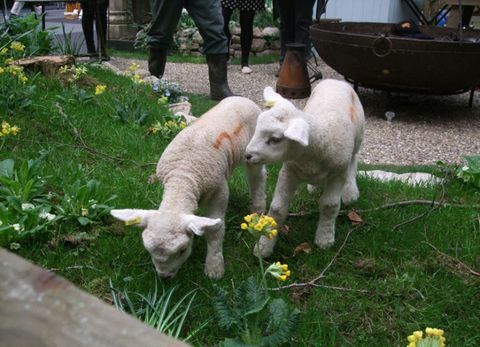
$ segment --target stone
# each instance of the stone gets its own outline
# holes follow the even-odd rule
[[[198,30],[192,35],[192,41],[201,45],[204,43],[202,42],[204,42],[202,37]]]
[[[139,69],[134,72],[135,75],[139,75],[142,79],[151,75],[150,72],[144,69]]]
[[[236,51],[239,50],[241,50],[241,45],[239,44],[232,44],[231,47],[233,49]]]
[[[240,36],[236,35],[234,35],[233,37],[232,35],[231,42],[233,44],[240,44],[241,40],[240,42]]]
[[[270,43],[270,48],[274,50],[279,50],[281,48],[281,44],[279,40],[275,40]]]
[[[195,42],[192,42],[190,46],[190,50],[198,50],[200,47],[199,43]]]
[[[254,38],[252,42],[252,49],[251,47],[252,52],[260,52],[264,50],[265,49],[265,45],[266,41],[267,40]]]
[[[260,28],[256,27],[254,27],[253,31],[253,35],[255,38],[259,38],[263,37],[262,34],[262,30]]]
[[[238,35],[236,36],[240,35],[241,31],[240,27],[231,27],[230,30],[231,35],[233,36],[234,35]]]
[[[263,29],[262,33],[262,37],[279,37],[279,29],[275,27],[267,27]]]

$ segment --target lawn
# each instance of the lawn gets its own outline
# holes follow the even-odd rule
[[[433,327],[444,328],[448,346],[480,346],[480,234],[479,189],[450,178],[442,186],[412,187],[399,183],[383,183],[359,177],[360,200],[344,210],[337,220],[336,243],[331,249],[321,250],[312,246],[311,252],[294,254],[296,246],[306,242],[312,245],[318,216],[317,207],[318,193],[309,194],[303,186],[290,209],[291,215],[287,221],[288,233],[282,233],[272,258],[264,263],[278,260],[289,265],[293,276],[282,285],[307,282],[324,272],[316,287],[301,287],[277,291],[273,293],[301,311],[301,323],[290,345],[299,346],[405,346],[412,331]],[[22,128],[18,135],[7,139],[0,153],[0,160],[14,159],[17,167],[29,159],[43,158],[38,173],[45,181],[40,183],[48,193],[58,194],[54,203],[60,203],[68,191],[79,192],[76,182],[83,186],[92,179],[100,184],[94,196],[99,202],[115,194],[115,199],[106,203],[109,207],[156,209],[161,201],[162,189],[160,185],[146,183],[169,140],[157,134],[146,135],[150,126],[167,112],[164,104],[159,105],[149,87],[134,84],[130,79],[96,67],[88,67],[88,75],[80,89],[56,79],[37,75],[32,83],[37,86],[30,96],[31,104],[9,112],[3,104],[0,109],[0,120]],[[110,281],[115,288],[145,294],[155,286],[156,278],[148,253],[143,248],[140,229],[120,223],[107,215],[91,216],[77,204],[68,217],[51,224],[46,230],[21,237],[6,235],[6,231],[0,231],[0,244],[47,269],[51,269],[97,297],[112,303]],[[175,278],[159,282],[166,288],[176,287],[174,300],[193,290],[197,292],[181,337],[208,322],[189,342],[198,346],[214,346],[233,334],[217,327],[212,306],[213,284],[230,289],[258,270],[257,259],[252,255],[253,241],[239,227],[248,211],[248,189],[240,167],[230,179],[230,198],[226,221],[226,238],[224,248],[226,271],[222,280],[211,280],[203,274],[206,247],[203,239],[196,237],[192,254]],[[194,115],[200,115],[215,104],[203,96],[190,95]],[[419,199],[448,202],[446,206],[411,204],[380,208],[386,204]],[[270,202],[279,166],[270,166],[268,180],[268,198]],[[355,208],[363,223],[354,226],[347,213]],[[397,173],[418,169],[414,167],[387,167]],[[98,83],[108,86],[103,94],[95,95],[95,87]],[[444,176],[439,167],[421,167],[425,170]],[[9,204],[0,193],[0,203]],[[279,286],[272,280],[268,280],[271,287]],[[127,118],[121,121],[122,108]]]

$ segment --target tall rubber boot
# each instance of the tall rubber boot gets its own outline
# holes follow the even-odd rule
[[[148,67],[150,74],[158,78],[162,77],[164,73],[167,57],[167,49],[151,48],[149,48],[149,52]]]
[[[206,60],[207,60],[209,76],[210,88],[210,93],[211,99],[216,100],[221,100],[227,97],[234,95],[230,89],[228,85],[227,76],[227,68],[228,54],[227,53],[223,54],[214,54],[206,55]]]

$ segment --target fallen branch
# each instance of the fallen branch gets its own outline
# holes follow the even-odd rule
[[[349,238],[351,233],[355,230],[356,230],[361,226],[356,226],[358,227],[351,228],[348,232],[342,244],[337,251],[330,261],[318,276],[314,278],[308,282],[302,283],[292,283],[292,284],[275,288],[269,288],[269,290],[274,291],[278,291],[284,289],[300,287],[310,287],[320,286],[314,283],[323,278],[325,274],[328,270],[333,264],[346,244]]]
[[[432,244],[426,241],[423,242],[432,248],[438,253],[448,259],[449,259],[455,263],[466,269],[471,274],[475,276],[479,276],[480,278],[480,272],[474,270],[464,263],[457,258],[449,255],[441,251],[436,247]]]
[[[476,204],[472,205],[459,204],[449,203],[442,201],[423,200],[409,200],[390,203],[371,209],[355,210],[358,213],[365,213],[377,211],[383,209],[387,209],[401,206],[418,205],[432,205],[438,207],[447,207],[464,208],[468,208],[479,209],[480,205]],[[289,213],[289,216],[293,217],[309,215],[318,212],[306,211],[308,212]],[[347,214],[350,210],[340,210],[338,215],[343,215]]]

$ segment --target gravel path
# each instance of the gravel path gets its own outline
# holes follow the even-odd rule
[[[468,94],[448,96],[394,96],[390,98],[389,110],[394,111],[396,115],[392,122],[387,122],[384,115],[385,109],[384,96],[379,92],[360,88],[359,94],[366,113],[367,124],[364,142],[359,158],[361,162],[369,164],[393,164],[397,165],[420,164],[433,164],[440,160],[452,163],[461,161],[460,155],[480,155],[480,92],[477,92],[473,108],[468,108]],[[275,86],[276,78],[274,74],[279,65],[276,64],[252,65],[253,73],[249,75],[242,74],[238,65],[229,65],[229,84],[234,93],[250,98],[263,106],[262,91],[265,86]],[[164,78],[178,83],[181,89],[187,92],[199,94],[208,94],[209,90],[207,65],[203,64],[168,63]],[[146,62],[142,60],[132,60],[113,57],[110,63],[122,70],[126,70],[131,63],[135,62],[146,69]],[[340,75],[323,63],[319,66],[325,78],[344,79]],[[307,103],[306,99],[293,101],[298,107],[302,107]]]

